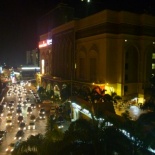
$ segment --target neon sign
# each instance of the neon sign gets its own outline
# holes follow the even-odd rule
[[[39,48],[42,48],[48,46],[52,44],[52,39],[49,39],[41,41],[39,43]]]

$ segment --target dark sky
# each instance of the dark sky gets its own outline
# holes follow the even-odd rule
[[[1,0],[0,7],[0,64],[3,64],[4,62],[9,65],[16,66],[16,65],[25,64],[26,60],[25,58],[26,52],[26,51],[35,49],[37,46],[38,42],[37,25],[38,18],[49,11],[51,9],[55,7],[58,3],[63,2],[68,2],[70,5],[75,6],[76,10],[80,10],[79,6],[81,2],[80,0]],[[101,5],[105,7],[103,8],[110,8],[118,10],[126,10],[139,11],[146,10],[146,12],[155,12],[155,0],[92,0],[94,5],[94,7]]]
[[[26,51],[35,49],[37,46],[38,41],[37,28],[37,21],[40,16],[45,13],[56,5],[56,2],[53,0],[5,0],[3,1],[1,0],[0,7],[0,64],[4,63],[5,62],[9,65],[13,65],[25,64],[25,55]]]

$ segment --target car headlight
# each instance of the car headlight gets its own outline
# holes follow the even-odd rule
[[[19,141],[21,138],[22,137],[19,137]]]
[[[11,153],[13,150],[15,149],[11,149]]]
[[[4,151],[8,151],[8,147],[7,149]]]
[[[15,140],[18,138],[14,137]]]

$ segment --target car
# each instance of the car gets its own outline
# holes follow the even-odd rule
[[[2,101],[1,106],[2,104],[5,109],[7,105],[7,102],[3,102]]]
[[[13,108],[15,106],[11,103],[8,103],[7,106],[8,109]]]
[[[22,101],[24,99],[21,97],[22,96],[18,97],[18,101]]]
[[[23,102],[23,106],[27,106],[27,100],[26,100],[24,101]]]
[[[36,119],[35,115],[31,115],[30,117],[30,121],[35,122],[36,120]]]
[[[8,119],[7,121],[6,119],[6,126],[12,126],[12,119]]]
[[[14,139],[18,140],[22,140],[21,139],[24,135],[24,131],[22,130],[18,130],[14,138]]]
[[[4,130],[0,130],[0,145],[3,141],[3,139],[6,135],[6,131]]]
[[[13,116],[12,117],[12,113],[8,113],[6,117],[6,119],[8,119],[12,120]]]
[[[0,117],[4,116],[4,111],[2,110],[0,110]]]
[[[31,103],[31,108],[34,109],[36,108],[36,105],[33,103]]]
[[[26,101],[29,102],[30,102],[30,98],[26,98]]]
[[[16,115],[22,115],[22,109],[21,108],[17,108],[16,113]]]
[[[13,107],[9,109],[8,112],[9,113],[14,113],[14,107]]]
[[[11,92],[9,90],[7,93],[8,98],[10,95],[11,97]]]
[[[6,130],[0,130],[0,135],[2,135],[4,137],[6,134],[7,133]]]
[[[22,130],[26,130],[26,123],[22,122],[19,124],[19,128],[17,129]]]
[[[15,144],[17,143],[13,142],[9,144],[5,151],[8,152],[13,152],[14,148],[15,148]]]
[[[27,114],[32,114],[32,109],[33,108],[29,107],[27,109]]]
[[[20,115],[21,116],[18,116],[17,122],[20,123],[24,121],[24,119],[23,121],[24,117]]]
[[[17,104],[17,109],[20,108],[21,110],[22,106],[20,103],[18,106]]]
[[[13,106],[15,103],[15,101],[11,100],[10,102]]]
[[[45,119],[46,118],[45,114],[41,113],[39,113],[39,119]]]
[[[28,126],[28,129],[35,129],[35,122],[31,121],[30,122]]]
[[[45,110],[46,109],[42,108],[40,109],[40,113],[45,114]]]
[[[63,124],[61,123],[57,123],[57,126],[59,129],[64,128]]]
[[[22,107],[23,102],[22,101],[18,101],[17,104],[17,105],[21,105]]]

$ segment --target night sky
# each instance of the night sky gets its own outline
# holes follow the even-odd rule
[[[92,10],[98,7],[105,9],[124,10],[130,10],[136,12],[144,12],[152,14],[155,14],[155,0],[92,0],[91,8],[89,3],[87,7],[87,5],[79,0],[5,0],[1,0],[0,7],[0,66],[5,62],[8,66],[18,66],[26,62],[25,55],[26,57],[26,51],[35,49],[38,45],[38,41],[37,22],[39,18],[50,10],[54,8],[57,4],[61,2],[68,3],[69,5],[74,7],[77,13],[81,8],[81,4],[85,8]],[[78,16],[78,13],[75,15]]]

